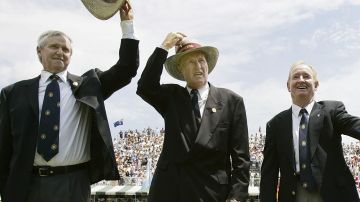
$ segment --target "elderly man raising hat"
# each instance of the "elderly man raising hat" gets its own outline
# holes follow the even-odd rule
[[[248,195],[249,170],[248,130],[244,103],[242,97],[227,89],[215,87],[208,82],[208,75],[215,67],[218,57],[218,51],[215,47],[204,46],[180,33],[174,32],[168,34],[160,47],[156,48],[154,52],[149,59],[138,83],[137,94],[156,109],[165,120],[165,135],[163,147],[151,185],[148,202],[195,202],[199,201],[214,202],[224,202],[245,201]],[[187,83],[185,87],[175,84],[160,84],[160,79],[164,65],[171,76],[179,80],[183,80]],[[174,47],[176,54],[168,58],[168,50]]]

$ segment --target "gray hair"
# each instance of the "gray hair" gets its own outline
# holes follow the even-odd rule
[[[312,75],[315,81],[318,81],[317,77],[317,73],[313,66],[309,65],[311,64],[306,64],[304,61],[300,60],[292,64],[289,72],[288,81],[290,80],[291,73],[293,70],[295,68],[299,66],[305,66],[309,67],[312,71],[313,75]]]
[[[64,37],[68,39],[71,44],[72,42],[72,41],[70,37],[64,33],[60,31],[54,30],[51,30],[47,31],[43,33],[39,36],[38,41],[37,40],[38,44],[37,47],[39,48],[43,48],[45,46],[48,39],[48,38],[56,36],[60,36]]]

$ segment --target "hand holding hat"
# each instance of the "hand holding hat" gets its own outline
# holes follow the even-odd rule
[[[134,17],[133,16],[132,7],[129,1],[127,0],[125,0],[124,4],[119,8],[120,12],[120,15],[121,21],[129,20],[133,20]]]
[[[168,34],[164,40],[161,46],[163,48],[166,50],[168,50],[181,43],[183,38],[187,36],[186,35],[182,33],[178,32],[172,32]]]

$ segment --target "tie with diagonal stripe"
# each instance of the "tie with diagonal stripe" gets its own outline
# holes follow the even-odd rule
[[[310,191],[313,191],[316,187],[316,183],[312,173],[311,167],[310,154],[310,149],[308,133],[308,125],[309,119],[307,110],[303,107],[300,111],[299,116],[301,116],[301,118],[299,130],[299,152],[300,174],[300,182],[303,187],[304,188]]]
[[[191,96],[192,106],[194,113],[196,121],[197,126],[199,129],[201,121],[201,117],[200,110],[198,102],[198,90],[196,89],[192,89],[191,92]]]
[[[37,151],[47,162],[58,153],[59,141],[59,134],[60,112],[60,91],[58,82],[59,76],[54,74],[49,77],[51,81],[47,86],[45,92],[44,99],[42,107],[40,122],[39,128],[39,132],[37,146]]]

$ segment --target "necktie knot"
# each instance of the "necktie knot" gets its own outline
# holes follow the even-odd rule
[[[299,113],[299,116],[306,115],[308,114],[307,110],[304,108],[302,108]]]
[[[58,76],[59,75],[53,74],[48,78],[51,78],[49,79],[53,81],[54,80],[58,80],[61,78]]]
[[[197,96],[198,92],[198,90],[196,89],[192,89],[190,93],[191,93],[192,96]]]

